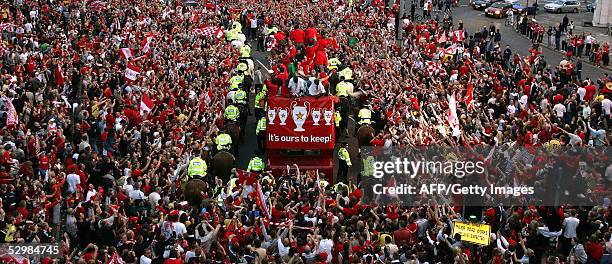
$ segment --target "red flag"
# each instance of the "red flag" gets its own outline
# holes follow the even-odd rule
[[[472,83],[468,83],[468,87],[465,96],[464,101],[467,105],[469,111],[473,110],[473,87]]]
[[[65,83],[65,79],[63,74],[63,70],[62,70],[60,65],[57,65],[57,66],[54,71],[54,77],[56,86],[57,85],[62,85]]]
[[[151,48],[154,37],[153,33],[149,33],[144,37],[142,42],[141,44],[142,48],[141,49],[144,54],[150,54],[151,50]]]
[[[445,54],[453,55],[455,54],[457,49],[457,45],[455,44],[454,44],[449,47],[445,49],[444,50]]]
[[[443,43],[447,41],[446,32],[442,33],[442,36],[440,36],[439,40],[438,38],[438,43]]]
[[[131,48],[121,48],[120,51],[120,55],[126,60],[128,60],[133,57],[133,53]]]
[[[453,36],[454,34],[454,41],[457,42],[463,42],[465,39],[464,31],[462,30],[455,30]]]
[[[126,82],[131,82],[137,80],[138,76],[141,72],[141,69],[137,66],[130,62],[127,66],[125,71],[124,78]]]
[[[155,106],[153,102],[148,96],[147,94],[143,94],[141,98],[140,107],[140,112],[141,116],[143,116],[145,115],[145,111],[148,113],[150,113],[154,107]]]

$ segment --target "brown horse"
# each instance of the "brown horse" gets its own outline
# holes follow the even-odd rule
[[[227,122],[226,120],[225,127],[225,131],[231,136],[233,145],[231,148],[235,150],[241,138],[241,129],[240,125],[236,122]]]
[[[188,181],[183,185],[183,193],[187,202],[191,205],[197,205],[199,206],[202,201],[202,192],[205,192],[208,187],[208,185],[203,181],[199,179],[192,179]]]
[[[231,171],[234,166],[235,158],[231,153],[224,151],[219,151],[213,158],[213,167],[214,175],[215,175],[225,180],[230,178]]]
[[[358,142],[360,147],[365,146],[369,146],[371,145],[371,141],[375,132],[374,128],[368,125],[365,125],[360,127],[357,131],[357,136]]]

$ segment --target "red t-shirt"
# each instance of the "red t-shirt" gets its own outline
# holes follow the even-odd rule
[[[301,29],[294,29],[290,34],[290,39],[296,43],[304,43],[305,36],[305,32]]]

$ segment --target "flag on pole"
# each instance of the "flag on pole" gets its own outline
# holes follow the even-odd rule
[[[463,42],[465,39],[465,35],[463,30],[457,30],[453,32],[454,37],[454,41],[457,42]]]
[[[449,47],[445,49],[444,48],[444,53],[450,55],[454,55],[456,53],[457,49],[457,45],[455,44],[454,44]]]
[[[140,115],[143,116],[145,115],[145,110],[146,112],[146,113],[150,113],[154,107],[155,106],[153,102],[148,96],[147,94],[143,94],[141,98],[140,107]]]
[[[128,60],[133,57],[133,53],[131,48],[121,48],[120,51],[120,55],[126,60]]]
[[[138,77],[141,72],[141,69],[137,66],[130,62],[129,62],[127,66],[125,71],[124,78],[126,82],[131,82],[137,80]]]
[[[141,43],[142,48],[141,49],[144,54],[150,54],[151,50],[151,48],[154,37],[153,33],[148,33],[143,39]]]
[[[12,103],[11,99],[10,99],[5,96],[2,97],[2,98],[6,103],[8,109],[7,114],[6,125],[9,126],[15,126],[18,122],[18,117],[17,112],[13,104]]]
[[[269,220],[270,220],[270,217],[269,212],[267,206],[265,202],[265,198],[261,188],[261,183],[260,185],[259,181],[256,181],[256,192],[257,190],[256,202],[259,207],[263,212],[264,216]]]
[[[453,131],[454,136],[459,130],[459,122],[457,114],[457,105],[455,93],[454,91],[448,101],[449,106],[448,104],[449,109],[447,111],[447,120],[449,125]]]

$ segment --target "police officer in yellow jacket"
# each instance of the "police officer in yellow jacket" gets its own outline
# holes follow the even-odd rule
[[[263,172],[265,168],[265,164],[261,158],[256,156],[257,157],[252,158],[249,163],[248,165],[247,172],[252,172],[259,173]]]
[[[236,74],[230,78],[230,86],[229,90],[231,91],[235,91],[239,89],[244,80],[244,74]]]
[[[339,72],[339,76],[344,77],[344,80],[348,82],[348,81],[352,81],[352,77],[353,73],[351,69],[348,67],[346,67]]]
[[[249,75],[248,68],[248,64],[244,61],[242,61],[237,65],[236,70],[244,75]]]
[[[226,120],[232,121],[234,122],[238,121],[240,114],[239,110],[235,105],[231,104],[227,106],[224,112],[224,116]]]
[[[358,129],[362,126],[371,125],[372,123],[372,112],[367,105],[358,111],[357,122],[358,125],[355,126],[355,136],[357,133]]]
[[[265,148],[266,132],[266,127],[267,121],[266,117],[262,117],[258,122],[257,124],[256,131],[255,130],[257,137],[258,150],[263,153]]]
[[[342,76],[340,78],[341,81],[336,85],[336,95],[342,97],[349,97],[353,90],[353,84],[345,80],[347,79]]]
[[[248,44],[244,44],[240,49],[240,57],[243,58],[250,58],[251,56],[251,48]]]
[[[347,182],[347,177],[348,171],[349,169],[352,165],[348,149],[348,143],[344,142],[342,146],[338,151],[338,155],[339,167],[337,174],[338,183],[339,182]]]
[[[215,138],[215,142],[217,150],[218,151],[230,151],[232,146],[232,139],[230,135],[225,132],[224,132],[220,134]]]
[[[256,93],[255,98],[254,106],[255,114],[256,119],[258,120],[265,115],[266,99],[266,92],[267,90],[265,84],[264,84],[262,89]]]
[[[190,160],[189,162],[187,174],[189,179],[196,177],[202,177],[206,176],[207,172],[207,165],[205,161],[200,157],[200,153],[198,152],[195,157]]]
[[[329,71],[336,70],[341,66],[341,63],[339,59],[335,57],[334,57],[328,60],[328,69]]]

